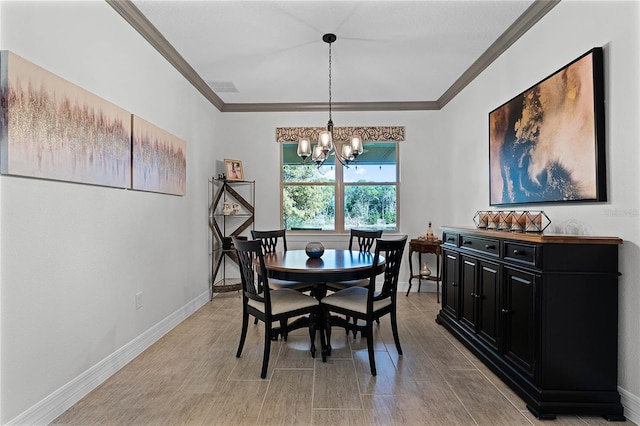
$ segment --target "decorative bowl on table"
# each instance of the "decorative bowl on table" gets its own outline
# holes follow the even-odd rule
[[[310,242],[306,245],[305,250],[306,254],[311,258],[319,258],[323,255],[324,251],[324,246],[319,242]]]

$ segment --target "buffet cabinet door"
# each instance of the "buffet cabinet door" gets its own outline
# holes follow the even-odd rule
[[[536,310],[536,276],[532,274],[507,267],[505,267],[505,302],[501,310],[503,315],[504,333],[504,357],[515,367],[533,379],[535,371],[535,349],[537,345],[537,337],[535,316]]]
[[[458,288],[459,254],[445,249],[443,252],[443,274],[442,281],[443,285],[442,304],[442,310],[453,318],[458,319],[458,313],[459,297]]]
[[[461,304],[459,309],[460,323],[494,349],[498,350],[498,339],[500,315],[500,268],[497,263],[461,254],[460,261],[460,272],[459,287]]]
[[[477,307],[477,335],[495,350],[498,350],[498,343],[500,312],[500,268],[497,263],[481,260],[478,263],[479,274],[476,298],[478,302]]]

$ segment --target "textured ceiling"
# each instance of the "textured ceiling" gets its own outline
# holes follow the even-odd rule
[[[138,10],[225,104],[277,104],[326,103],[328,99],[328,45],[322,41],[322,35],[331,32],[338,36],[332,47],[332,90],[334,103],[430,102],[442,104],[443,96],[455,86],[462,76],[498,44],[507,45],[520,36],[517,28],[527,29],[553,6],[544,6],[545,12],[530,18],[533,3],[556,3],[528,0],[398,1],[161,1],[133,0],[133,4]],[[506,33],[512,40],[503,40]]]

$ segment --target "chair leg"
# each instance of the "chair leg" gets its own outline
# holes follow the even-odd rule
[[[243,318],[242,325],[240,340],[236,355],[239,358],[241,355],[245,341],[248,327],[249,315],[247,314],[243,314]],[[257,317],[256,320],[257,322]]]
[[[315,358],[316,350],[315,343],[316,331],[318,323],[318,315],[315,313],[311,313],[310,316],[309,332],[311,345],[310,349],[312,357],[313,358]]]
[[[282,337],[284,341],[287,341],[288,335],[287,322],[289,321],[286,319],[282,319],[284,320],[280,320],[280,328]],[[277,337],[276,339],[273,340],[277,340]]]
[[[373,320],[368,319],[366,322],[367,342],[368,353],[371,372],[372,376],[376,376],[377,373],[375,363],[374,352],[373,329]]]
[[[392,310],[391,315],[391,324],[392,332],[395,344],[399,355],[403,355],[399,339],[399,336],[397,326],[397,321],[396,314],[395,310]]]
[[[324,329],[326,337],[326,352],[327,356],[331,356],[331,315],[330,311],[325,311],[323,314],[324,325]],[[325,361],[325,359],[323,356],[323,361]]]
[[[266,378],[267,371],[270,353],[271,339],[271,332],[272,330],[271,321],[265,321],[265,337],[264,342],[263,361],[261,373],[261,377],[262,379]]]
[[[321,312],[317,314],[318,318],[317,327],[320,332],[321,349],[322,361],[326,362],[328,351],[327,346],[328,348],[327,342],[325,336],[325,328],[323,325],[324,321],[324,317],[322,312]]]

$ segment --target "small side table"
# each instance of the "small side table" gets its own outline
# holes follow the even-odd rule
[[[418,292],[420,291],[421,281],[424,280],[436,281],[437,302],[440,303],[439,297],[440,289],[440,262],[441,248],[442,240],[424,240],[412,239],[409,243],[409,266],[410,270],[409,287],[406,295],[407,297],[412,286],[412,279],[418,278],[419,282]],[[414,275],[412,261],[412,255],[414,252],[418,252],[419,262],[419,268],[422,263],[422,258],[421,260],[422,253],[431,253],[436,255],[436,276],[422,277],[420,274]]]

